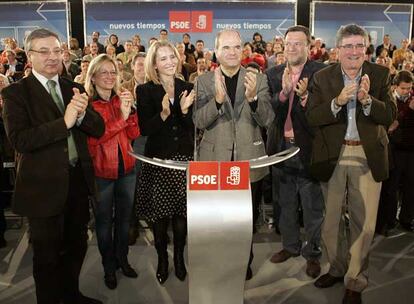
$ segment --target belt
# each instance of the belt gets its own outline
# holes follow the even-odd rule
[[[362,145],[362,142],[361,141],[351,140],[344,140],[343,143],[344,145],[353,146],[357,146]]]
[[[295,138],[293,137],[285,137],[284,136],[285,140],[286,143],[295,144]]]

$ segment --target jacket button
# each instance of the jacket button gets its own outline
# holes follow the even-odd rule
[[[178,128],[177,126],[173,126],[172,128],[175,132]]]
[[[174,141],[178,141],[178,137],[174,137]]]

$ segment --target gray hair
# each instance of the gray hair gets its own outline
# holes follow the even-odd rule
[[[240,45],[242,44],[242,40],[239,32],[233,29],[227,29],[219,32],[218,33],[215,39],[215,49],[217,50],[219,47],[219,40],[222,34],[225,33],[229,33],[231,32],[237,34],[237,35],[240,40]]]
[[[337,47],[341,46],[342,40],[347,37],[352,36],[362,36],[364,39],[366,46],[368,43],[368,34],[365,29],[360,26],[356,24],[346,24],[348,25],[341,26],[336,35],[336,45]]]
[[[46,38],[50,37],[54,37],[60,42],[59,36],[55,33],[45,28],[40,28],[31,32],[25,39],[24,44],[26,52],[31,50],[31,48],[33,40],[38,39]]]

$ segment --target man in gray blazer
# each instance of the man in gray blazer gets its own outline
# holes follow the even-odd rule
[[[261,133],[261,127],[268,128],[275,117],[271,107],[267,79],[265,75],[246,71],[241,65],[242,45],[240,34],[233,30],[226,30],[218,33],[215,43],[215,51],[220,67],[215,70],[199,76],[196,85],[197,97],[195,107],[194,122],[197,128],[204,131],[199,148],[199,160],[206,161],[216,160],[220,161],[247,160],[260,157],[266,155],[264,142]],[[250,174],[252,194],[253,198],[260,187],[262,178],[269,172],[267,168],[251,170]],[[251,253],[246,279],[250,279],[252,275],[250,264],[253,257]],[[257,217],[254,211],[253,225]],[[252,206],[254,210],[258,210],[258,206]]]

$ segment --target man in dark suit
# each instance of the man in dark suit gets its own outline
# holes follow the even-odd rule
[[[81,86],[58,76],[58,72],[62,59],[62,52],[58,35],[45,29],[37,29],[26,37],[25,48],[33,67],[32,74],[2,90],[4,105],[3,115],[6,132],[13,147],[17,152],[17,172],[13,202],[13,209],[15,213],[28,217],[30,226],[33,251],[33,275],[35,279],[37,302],[54,304],[59,303],[102,303],[82,295],[79,290],[79,275],[87,247],[87,223],[89,218],[88,197],[94,194],[94,174],[87,146],[87,136],[100,137],[104,131],[104,124],[100,115],[88,107],[88,98]]]
[[[365,30],[358,25],[350,24],[340,28],[337,33],[336,44],[339,49],[339,64],[332,65],[316,73],[313,78],[313,85],[310,94],[306,116],[310,125],[315,127],[315,135],[313,141],[310,171],[321,182],[326,208],[324,223],[322,229],[322,237],[330,264],[329,272],[321,277],[315,282],[315,286],[321,288],[329,287],[338,282],[344,281],[346,289],[342,303],[361,303],[361,293],[368,285],[367,271],[369,250],[374,234],[381,184],[388,177],[388,145],[387,128],[396,117],[396,107],[390,92],[389,69],[364,61],[365,52],[368,44],[368,36]],[[345,201],[350,219],[350,245],[346,246],[344,226],[341,221]]]
[[[287,64],[275,66],[267,71],[268,81],[272,96],[271,102],[276,115],[273,123],[268,132],[267,150],[269,155],[276,153],[294,146],[300,147],[299,154],[284,162],[273,167],[272,171],[277,203],[280,208],[280,216],[278,225],[282,236],[283,249],[272,256],[271,263],[281,263],[293,256],[303,255],[307,262],[306,273],[315,279],[320,273],[320,265],[319,260],[321,255],[320,242],[321,226],[323,219],[324,202],[319,182],[310,176],[308,169],[310,158],[313,133],[307,122],[305,115],[308,96],[308,84],[314,73],[326,65],[317,62],[308,60],[311,39],[309,29],[303,26],[292,26],[285,33],[285,56],[287,60]],[[306,236],[306,245],[302,248],[300,237],[300,227],[298,217],[299,198],[302,206]]]
[[[382,44],[377,46],[376,51],[375,50],[376,57],[379,57],[381,52],[383,49],[387,49],[389,57],[392,58],[393,56],[393,52],[397,49],[396,45],[395,45],[391,43],[391,39],[389,34],[385,34],[383,38],[383,42]]]
[[[24,65],[16,59],[16,53],[12,50],[7,50],[6,53],[7,62],[4,66],[6,71],[5,74],[6,76],[12,78],[14,82],[19,80],[23,77],[24,71]]]

